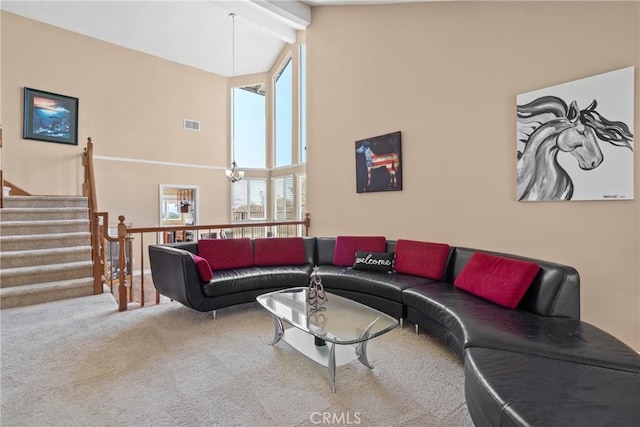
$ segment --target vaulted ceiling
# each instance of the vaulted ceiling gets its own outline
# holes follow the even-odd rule
[[[6,11],[105,41],[224,76],[252,74],[268,71],[286,43],[293,43],[296,39],[296,31],[306,29],[311,24],[311,10],[312,6],[353,4],[408,2],[401,0],[343,1],[339,0],[281,1],[273,0],[244,0],[222,1],[184,0],[128,1],[124,0],[76,1],[43,0],[39,1],[3,0],[0,7]],[[235,62],[232,61],[233,24],[229,13],[235,13]]]

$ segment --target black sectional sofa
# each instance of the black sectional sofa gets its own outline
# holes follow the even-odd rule
[[[313,266],[317,266],[326,290],[369,305],[401,320],[406,319],[442,340],[464,362],[466,402],[475,426],[640,426],[640,355],[616,338],[580,319],[580,285],[578,272],[570,267],[545,261],[505,254],[486,253],[537,264],[540,269],[515,309],[502,307],[458,288],[454,283],[477,250],[459,247],[449,247],[441,278],[432,278],[400,273],[388,273],[356,269],[343,265],[335,265],[336,238],[303,238],[304,255],[296,258],[295,265],[278,265],[278,254],[257,264],[246,261],[244,266],[213,271],[212,279],[202,281],[198,266],[199,242],[149,246],[153,283],[160,293],[196,310],[210,311],[231,305],[255,301],[256,296],[274,290],[307,284]],[[385,241],[384,252],[395,252],[396,241]],[[263,244],[264,239],[250,240],[252,250]]]

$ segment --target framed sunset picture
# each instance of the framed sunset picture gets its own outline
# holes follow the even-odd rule
[[[24,87],[24,104],[23,139],[29,139],[74,145],[78,144],[77,132],[78,122],[78,98],[71,97]]]

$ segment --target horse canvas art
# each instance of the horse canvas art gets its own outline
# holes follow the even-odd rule
[[[364,140],[356,141],[356,184],[358,193],[382,191],[391,191],[402,190],[400,131]]]
[[[585,108],[581,108],[575,98],[588,99],[589,95],[583,95],[569,92],[565,99],[570,99],[569,103],[560,97],[548,93],[563,93],[561,85],[549,91],[536,91],[535,96],[529,96],[526,102],[519,102],[527,97],[519,96],[517,108],[517,201],[611,200],[633,199],[633,133],[624,121],[613,120],[608,111],[600,110],[600,94],[596,90]],[[616,107],[625,120],[633,120],[633,103],[628,104],[628,96],[619,98],[605,98],[605,102]],[[604,84],[604,90],[609,94],[620,86],[620,77],[605,73],[605,80],[614,80],[613,86]],[[584,90],[585,82],[579,81],[578,88]],[[598,88],[600,82],[591,82],[593,87]],[[626,91],[633,94],[633,86]],[[632,110],[624,114],[624,108]]]

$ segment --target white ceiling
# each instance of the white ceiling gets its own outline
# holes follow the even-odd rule
[[[254,0],[144,0],[140,1],[122,0],[2,0],[0,8],[12,13],[186,65],[225,76],[250,74],[268,71],[286,43],[294,43],[297,30],[304,30],[311,22],[311,6],[326,5],[378,3],[393,3],[424,0],[371,0],[367,1],[319,0],[302,1]],[[231,12],[236,13],[235,28],[235,73],[232,73],[232,23]]]

